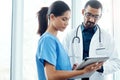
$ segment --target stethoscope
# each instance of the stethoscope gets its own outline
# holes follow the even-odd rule
[[[72,43],[74,43],[75,39],[77,39],[79,44],[80,42],[80,37],[78,35],[79,28],[83,25],[80,26],[80,24],[77,28],[76,33],[72,40]],[[101,40],[101,31],[100,27],[96,24],[97,28],[98,26],[99,32],[99,47],[103,47]]]
[[[100,27],[96,24],[96,28],[97,27],[99,31],[98,35],[99,33],[99,43],[97,47],[96,48],[96,54],[100,53],[99,54],[102,52],[98,52],[106,49],[102,43],[101,38],[101,31]],[[82,25],[79,25],[77,28],[75,35],[72,40],[73,45],[77,39],[77,43],[80,43],[80,37],[78,35],[79,27],[80,29]],[[74,56],[77,54],[72,53],[72,56],[70,57],[74,57],[79,58],[78,56]],[[75,59],[73,58],[73,62],[75,62]],[[76,45],[76,44],[75,43],[75,45]]]

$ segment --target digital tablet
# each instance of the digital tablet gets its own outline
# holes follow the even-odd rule
[[[93,63],[100,62],[104,62],[110,58],[108,57],[89,57],[85,58],[81,64],[80,63],[76,69],[79,70],[84,68],[84,67]]]
[[[76,69],[78,70],[82,69],[86,66],[96,62],[104,62],[110,58],[108,57],[89,57],[85,58],[82,62],[83,63],[80,63]],[[85,78],[89,78],[95,71],[94,71],[80,75],[70,78],[71,79]]]

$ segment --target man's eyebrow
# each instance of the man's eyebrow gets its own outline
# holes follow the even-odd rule
[[[99,16],[99,14],[93,14],[89,12],[86,13],[96,16]]]

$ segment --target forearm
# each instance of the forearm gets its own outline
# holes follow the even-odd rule
[[[87,73],[92,71],[96,71],[96,70],[100,69],[103,64],[104,63],[94,63],[85,67],[84,69],[80,70],[67,71],[63,70],[56,70],[54,66],[46,62],[45,65],[44,69],[45,69],[46,76],[47,80],[65,80],[73,77]]]
[[[81,70],[67,71],[62,71],[58,70],[53,72],[47,73],[47,76],[48,80],[65,80],[76,76],[81,75],[85,73],[85,71]]]

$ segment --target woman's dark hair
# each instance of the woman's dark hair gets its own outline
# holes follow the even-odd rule
[[[97,0],[89,0],[86,4],[84,8],[85,9],[88,5],[93,8],[97,9],[101,8],[101,11],[103,9],[102,4]]]
[[[48,7],[42,7],[40,11],[38,13],[38,23],[39,25],[37,33],[41,35],[46,31],[47,27],[48,20],[47,17]]]
[[[60,16],[62,16],[64,13],[65,12],[71,9],[69,7],[65,2],[61,1],[56,1],[53,3],[52,4],[49,8],[47,7],[42,7],[40,11],[38,13],[38,19],[39,25],[38,32],[36,33],[40,34],[40,37],[46,30],[48,25],[48,21],[50,14],[54,14],[55,17]]]

